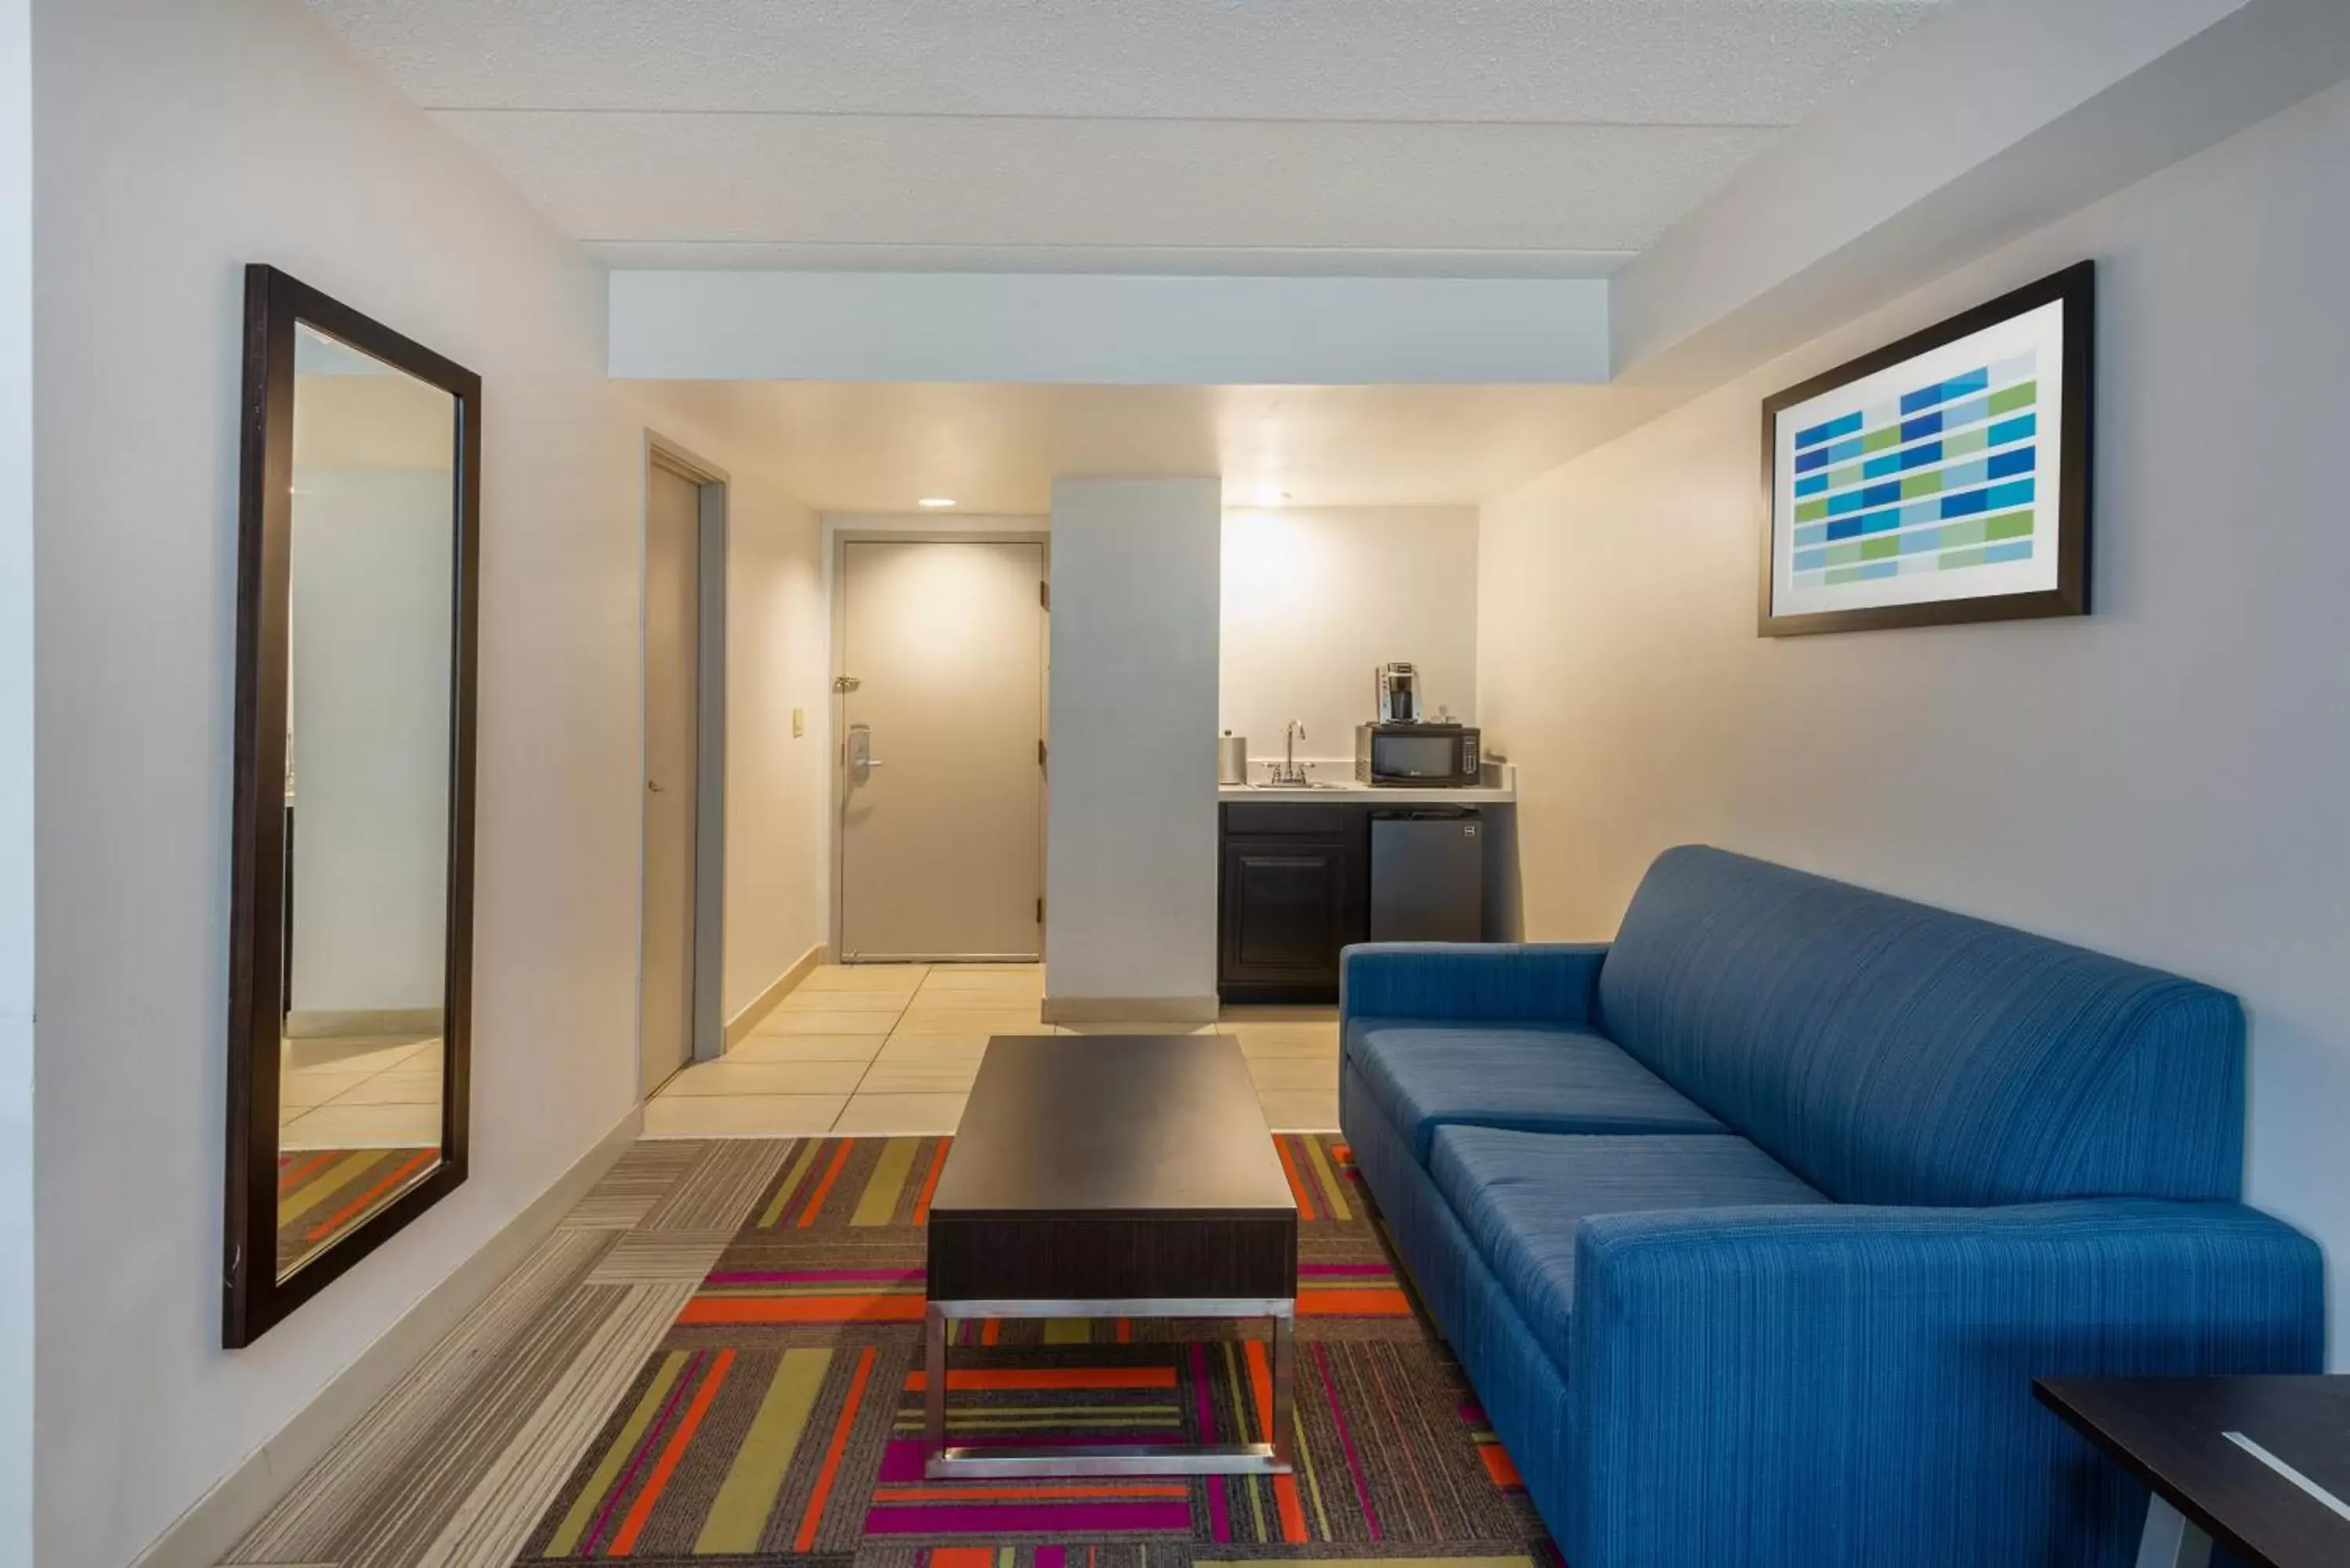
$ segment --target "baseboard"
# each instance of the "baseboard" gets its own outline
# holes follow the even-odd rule
[[[442,1028],[444,1014],[438,1007],[415,1009],[295,1010],[286,1013],[283,1030],[287,1038],[299,1039],[438,1033]]]
[[[134,1561],[131,1568],[212,1568],[323,1458],[330,1447],[404,1376],[537,1245],[639,1137],[643,1112],[635,1106],[592,1148],[348,1364],[276,1433],[195,1502]]]
[[[723,1048],[730,1049],[750,1035],[765,1018],[825,961],[826,948],[822,943],[811,947],[781,973],[764,991],[728,1021],[723,1029]]]
[[[1046,1023],[1067,1023],[1131,1022],[1161,1022],[1196,1024],[1212,1023],[1220,1016],[1220,1002],[1214,994],[1196,996],[1129,997],[1047,997],[1043,1001],[1041,1017]]]

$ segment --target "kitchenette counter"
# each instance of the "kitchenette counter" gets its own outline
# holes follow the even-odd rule
[[[1291,802],[1326,801],[1400,805],[1488,805],[1514,804],[1514,766],[1506,763],[1488,763],[1483,770],[1483,782],[1475,786],[1442,786],[1424,787],[1364,784],[1354,780],[1351,763],[1316,760],[1311,765],[1314,777],[1326,781],[1308,786],[1273,786],[1256,783],[1218,785],[1219,801],[1227,804],[1243,801]],[[1252,758],[1252,775],[1270,765]]]
[[[1487,805],[1515,803],[1514,788],[1492,785],[1430,787],[1373,786],[1348,780],[1303,787],[1272,786],[1254,784],[1219,784],[1219,800],[1227,804],[1244,801],[1282,802],[1339,802],[1355,804]]]

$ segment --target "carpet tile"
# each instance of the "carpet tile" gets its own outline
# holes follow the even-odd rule
[[[641,1229],[691,1231],[729,1230],[742,1223],[753,1195],[770,1183],[776,1164],[792,1146],[789,1142],[753,1139],[712,1139],[692,1145],[699,1154],[680,1178],[674,1189],[653,1207],[639,1224]]]
[[[567,1227],[626,1231],[642,1224],[708,1153],[708,1143],[690,1140],[644,1140],[630,1147],[560,1223]]]
[[[608,1409],[522,1546],[525,1564],[622,1560],[649,1564],[827,1564],[858,1568],[1177,1568],[1199,1561],[1557,1563],[1505,1454],[1399,1278],[1341,1140],[1319,1134],[1275,1138],[1300,1213],[1297,1469],[1293,1476],[928,1481],[921,1472],[923,1225],[950,1139],[818,1137],[762,1146],[764,1178],[742,1205],[743,1221]],[[954,1324],[948,1417],[955,1440],[967,1445],[1265,1440],[1273,1382],[1267,1325],[1109,1319],[970,1322]]]
[[[227,1560],[239,1564],[335,1563],[348,1568],[399,1568],[418,1559],[485,1468],[526,1421],[539,1396],[594,1338],[595,1329],[626,1297],[626,1287],[588,1287],[584,1279],[614,1239],[609,1232],[559,1229],[353,1428],[255,1527]]]
[[[588,1277],[591,1283],[667,1282],[699,1283],[715,1263],[732,1240],[732,1231],[637,1230],[621,1234]]]
[[[1299,1465],[1293,1477],[928,1482],[920,1468],[922,1226],[950,1141],[941,1137],[647,1141],[626,1153],[523,1264],[288,1491],[227,1561],[357,1568],[494,1568],[621,1560],[658,1568],[1159,1568],[1315,1561],[1333,1568],[1405,1563],[1426,1568],[1559,1568],[1507,1456],[1407,1291],[1338,1138],[1284,1135],[1275,1144],[1300,1209]],[[961,1323],[949,1392],[953,1433],[962,1443],[1096,1441],[1120,1436],[1261,1441],[1271,1399],[1264,1325],[1109,1319]]]
[[[634,1370],[660,1339],[691,1287],[676,1283],[643,1283],[624,1289],[567,1367],[547,1383],[529,1416],[441,1525],[430,1545],[414,1559],[417,1568],[505,1568],[518,1554],[546,1501],[567,1477],[577,1455],[595,1435],[606,1411],[621,1397]]]

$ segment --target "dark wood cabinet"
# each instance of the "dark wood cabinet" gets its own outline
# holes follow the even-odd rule
[[[1364,938],[1367,919],[1367,812],[1357,805],[1253,803],[1224,805],[1221,880],[1219,990],[1224,1000],[1242,1002],[1326,1002],[1336,998],[1339,950]]]
[[[1227,840],[1224,854],[1225,944],[1222,970],[1224,980],[1262,983],[1336,985],[1338,948],[1343,944],[1348,858],[1344,845],[1335,842]]]
[[[1459,815],[1462,808],[1419,792],[1416,802],[1352,791],[1334,800],[1222,800],[1221,816],[1218,992],[1222,1001],[1234,1003],[1326,1003],[1337,1001],[1340,952],[1346,946],[1368,940],[1373,919],[1373,819],[1391,815]],[[1462,802],[1478,809],[1495,831],[1480,834],[1482,890],[1472,897],[1460,880],[1458,857],[1440,854],[1431,875],[1426,840],[1382,834],[1379,875],[1389,881],[1378,898],[1383,929],[1406,930],[1432,907],[1440,915],[1443,935],[1419,940],[1515,940],[1514,813],[1492,811],[1497,801]],[[1492,892],[1496,876],[1502,877],[1500,914]]]

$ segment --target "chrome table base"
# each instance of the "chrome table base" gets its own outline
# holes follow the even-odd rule
[[[2213,1544],[2211,1537],[2158,1494],[2150,1499],[2137,1568],[2209,1568]]]
[[[1259,1299],[1143,1299],[1081,1301],[953,1301],[928,1303],[925,1317],[926,1355],[924,1445],[926,1478],[1013,1477],[1090,1477],[1121,1475],[1281,1474],[1291,1472],[1295,1416],[1294,1298]],[[959,1320],[1105,1317],[1271,1319],[1274,1324],[1272,1442],[1238,1444],[1115,1444],[1044,1447],[949,1447],[946,1442],[947,1324]]]

